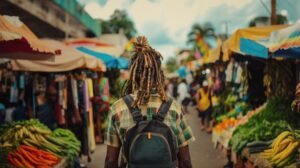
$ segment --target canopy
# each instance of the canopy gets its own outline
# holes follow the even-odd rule
[[[103,34],[105,35],[101,35],[100,38],[84,38],[72,39],[65,42],[68,46],[69,45],[76,47],[85,47],[94,51],[95,51],[108,54],[117,57],[122,56],[120,55],[124,52],[127,42],[128,42],[127,38],[123,35],[117,34]]]
[[[220,38],[219,40],[218,38],[217,47],[213,49],[210,49],[208,54],[208,58],[203,61],[205,61],[204,64],[214,63],[219,60],[220,60],[222,46],[222,42]]]
[[[256,57],[267,59],[269,54],[267,46],[257,41],[250,40],[245,38],[241,38],[240,41],[240,48],[242,52],[248,55],[254,56],[258,56]]]
[[[223,46],[222,47],[223,55],[224,53],[223,60],[225,61],[229,60],[229,57],[232,51],[233,52],[242,54],[246,54],[242,51],[246,51],[245,50],[241,51],[240,46],[241,38],[248,39],[248,40],[257,41],[261,40],[266,39],[270,36],[271,32],[287,27],[286,25],[276,25],[276,26],[256,27],[246,28],[242,29],[238,29],[230,38],[225,41]]]
[[[114,46],[111,44],[104,43],[100,41],[98,40],[100,39],[92,38],[78,38],[76,39],[70,39],[66,41],[65,42],[66,45],[79,46],[77,47],[82,46],[97,46],[101,47],[102,46],[107,47]]]
[[[128,40],[126,36],[124,34],[120,33],[118,34],[102,34],[99,39],[102,42],[112,44],[114,45],[114,48],[111,48],[111,49],[107,47],[107,48],[102,47],[102,49],[109,49],[110,52],[101,50],[98,51],[102,52],[107,53],[118,57],[122,55],[124,53],[126,46],[128,42]]]
[[[292,26],[281,29],[270,33],[270,37],[269,38],[254,40],[243,38],[240,39],[240,48],[243,53],[250,55],[255,56],[266,59],[270,56],[269,55],[270,53],[272,57],[293,58],[299,58],[300,53],[298,48],[300,47],[300,25],[299,23]]]
[[[0,58],[23,59],[49,59],[50,57],[60,53],[60,50],[57,48],[53,48],[46,45],[40,40],[37,37],[27,26],[20,21],[18,17],[8,16],[0,16]]]
[[[124,69],[128,69],[128,67],[129,63],[127,59],[123,58],[118,58],[108,54],[92,50],[88,48],[84,47],[78,47],[77,49],[82,52],[91,56],[93,56],[101,60],[105,63],[107,68],[113,68]]]
[[[300,47],[300,22],[286,28],[284,28],[280,30],[272,32],[270,38],[270,42],[271,44],[269,48],[271,52],[274,52],[281,49],[286,49],[284,50],[291,48]]]
[[[25,71],[46,72],[61,72],[68,71],[80,68],[85,68],[97,71],[106,71],[106,67],[104,63],[100,60],[82,53],[74,49],[69,47],[58,41],[50,40],[43,40],[43,42],[49,46],[55,47],[61,49],[62,53],[60,56],[56,56],[54,57],[54,61],[46,60],[13,60],[11,61],[13,70],[20,71]]]

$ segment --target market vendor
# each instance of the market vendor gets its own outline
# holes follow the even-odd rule
[[[37,98],[38,102],[37,113],[37,117],[40,121],[42,123],[49,127],[52,131],[53,130],[56,128],[57,124],[56,115],[55,110],[56,112],[56,107],[58,106],[57,102],[58,98],[58,94],[56,89],[54,85],[50,85],[47,90],[46,94],[44,93],[39,93]]]
[[[203,81],[202,86],[198,91],[198,93],[196,96],[197,105],[198,115],[201,120],[201,125],[200,129],[203,130],[207,129],[206,130],[207,132],[211,132],[211,130],[210,121],[212,112],[211,99],[211,92],[209,86],[208,88],[208,83],[207,81]]]

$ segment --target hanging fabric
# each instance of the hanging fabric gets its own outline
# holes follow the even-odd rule
[[[92,105],[90,99],[93,98],[93,84],[92,79],[88,78],[90,79],[86,79],[85,82],[87,90],[86,92],[87,94],[87,102],[89,107],[87,111],[88,112],[89,122],[88,132],[89,142],[89,146],[91,151],[94,151],[96,149],[95,134],[93,118],[93,110]]]

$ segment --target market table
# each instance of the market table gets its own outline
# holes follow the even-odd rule
[[[267,160],[261,157],[260,153],[250,153],[248,148],[245,148],[242,152],[242,157],[246,158],[247,160],[248,161],[244,164],[248,165],[245,167],[250,167],[267,168],[272,168],[272,164]],[[292,164],[288,166],[285,167],[287,168],[295,168],[299,167],[299,163],[296,163]]]
[[[213,131],[212,134],[212,142],[213,142],[215,147],[218,145],[216,144],[221,144],[224,148],[228,149],[229,147],[229,142],[235,129],[235,127],[230,127],[232,128],[225,129],[220,132]]]

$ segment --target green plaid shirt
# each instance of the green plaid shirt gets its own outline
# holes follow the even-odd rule
[[[114,103],[111,107],[108,117],[105,130],[104,143],[111,146],[116,147],[121,147],[123,144],[124,136],[127,130],[135,125],[133,118],[126,104],[123,100],[124,99],[120,99]],[[182,112],[181,107],[176,101],[173,101],[168,113],[165,118],[164,123],[170,127],[177,138],[178,146],[181,147],[188,145],[189,142],[195,140],[191,128],[188,124],[186,119]],[[143,116],[147,116],[147,120],[152,120],[152,116],[156,113],[160,106],[162,102],[158,94],[152,94],[147,105],[140,106],[141,112]]]

